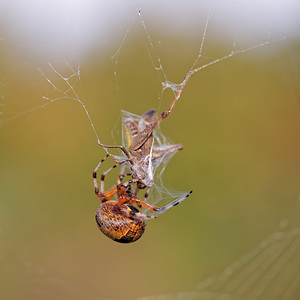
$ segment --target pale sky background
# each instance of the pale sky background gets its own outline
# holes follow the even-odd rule
[[[120,43],[126,31],[137,20],[137,11],[140,9],[147,24],[147,28],[151,28],[151,23],[165,32],[179,35],[185,35],[197,33],[199,19],[205,19],[208,13],[209,7],[212,7],[211,23],[221,30],[220,35],[226,35],[226,28],[236,23],[236,29],[243,32],[246,30],[250,35],[255,35],[270,28],[270,32],[276,35],[293,34],[300,29],[300,0],[267,0],[263,1],[253,0],[233,1],[235,0],[177,1],[168,0],[162,1],[129,1],[125,0],[113,1],[87,0],[53,0],[49,1],[31,0],[0,0],[0,7],[1,27],[5,29],[4,34],[0,33],[5,38],[8,32],[10,39],[23,43],[34,49],[45,50],[51,53],[67,53],[74,50],[84,51],[96,46],[107,45],[114,47]]]

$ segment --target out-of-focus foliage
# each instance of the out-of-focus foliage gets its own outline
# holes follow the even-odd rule
[[[99,204],[93,190],[92,171],[105,153],[97,144],[94,134],[80,104],[73,101],[64,100],[7,123],[1,130],[0,213],[1,290],[8,299],[124,299],[194,290],[198,283],[210,275],[219,272],[256,245],[273,231],[283,217],[292,222],[297,219],[296,202],[299,193],[300,165],[300,125],[299,78],[296,74],[297,64],[290,59],[298,59],[299,44],[286,44],[271,45],[272,51],[259,49],[219,63],[193,76],[186,87],[172,114],[161,125],[164,134],[175,142],[184,144],[184,149],[173,157],[164,173],[164,186],[179,190],[194,190],[192,196],[180,205],[153,221],[149,221],[143,238],[132,245],[121,245],[113,242],[100,233],[94,221],[94,213]],[[140,115],[151,107],[161,111],[169,106],[173,95],[167,90],[160,101],[160,82],[155,75],[148,54],[140,43],[135,41],[129,44],[117,68],[117,84],[109,61],[94,56],[90,61],[81,64],[81,78],[82,94],[97,131],[103,143],[114,144],[111,132],[114,126],[122,126],[117,121],[121,109]],[[176,82],[181,80],[191,60],[185,53],[185,47],[198,45],[179,43],[175,38],[165,42],[164,49],[172,49],[174,42],[182,56],[174,59],[169,52],[159,54],[172,74],[168,78]],[[17,78],[22,78],[27,81],[15,89],[18,105],[44,94],[37,86],[32,95],[26,94],[26,88],[38,81],[26,71],[14,69],[8,63],[4,72],[15,72]],[[107,189],[115,183],[116,173],[106,180]],[[215,41],[216,48],[222,49],[222,45]],[[294,294],[288,299],[298,299]]]

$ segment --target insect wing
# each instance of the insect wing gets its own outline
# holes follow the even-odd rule
[[[138,127],[139,134],[138,135],[136,138],[136,140],[140,140],[139,143],[142,142],[143,138],[142,134],[141,136],[141,132],[142,132],[155,122],[156,118],[156,112],[155,110],[151,110],[147,112],[143,114],[143,115],[139,122]],[[152,149],[153,141],[153,133],[151,130],[151,132],[148,136],[144,142],[141,147],[144,158],[145,157],[149,156]],[[148,158],[151,159],[151,156]]]
[[[136,150],[140,148],[145,142],[147,145],[146,149],[148,153],[150,152],[149,148],[152,144],[152,139],[150,143],[149,137],[150,138],[151,138],[153,134],[153,130],[154,130],[157,124],[156,123],[156,111],[154,110],[149,110],[148,112],[144,113],[142,117],[139,122],[138,129],[138,134],[132,142],[131,146],[131,150]]]
[[[127,144],[128,149],[130,149],[131,145],[132,145],[132,141],[136,139],[138,135],[138,128],[134,121],[130,118],[128,118],[124,120],[124,126],[126,134]]]

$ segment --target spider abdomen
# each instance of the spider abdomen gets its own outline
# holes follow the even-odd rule
[[[100,230],[107,236],[113,240],[122,243],[128,243],[133,242],[139,239],[143,234],[145,230],[146,223],[143,217],[138,215],[139,211],[134,207],[130,205],[123,205],[117,206],[115,201],[108,201],[101,204],[98,208],[96,212],[95,218]]]

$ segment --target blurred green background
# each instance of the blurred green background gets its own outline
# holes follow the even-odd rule
[[[1,128],[0,169],[0,200],[1,260],[0,279],[5,299],[131,299],[139,297],[194,290],[200,281],[222,270],[274,231],[283,217],[297,222],[298,211],[296,203],[299,194],[300,170],[300,121],[299,43],[294,41],[281,41],[270,46],[253,50],[216,64],[194,75],[189,81],[169,118],[161,124],[162,132],[176,143],[183,143],[184,149],[173,157],[164,173],[165,186],[181,191],[193,190],[192,196],[179,206],[169,211],[153,221],[148,221],[144,236],[134,244],[124,245],[111,241],[98,230],[93,217],[99,202],[93,192],[92,171],[105,153],[96,143],[96,139],[81,105],[73,100],[58,101],[46,107],[9,121]],[[157,77],[141,36],[133,35],[122,52],[115,67],[108,57],[93,53],[90,58],[80,62],[82,91],[76,84],[77,91],[84,100],[97,132],[103,143],[114,144],[111,131],[116,126],[121,129],[119,117],[122,109],[139,115],[152,108],[161,111],[169,107],[173,97],[171,91],[165,91],[161,100],[161,82]],[[4,60],[2,71],[10,78],[16,78],[3,86],[14,106],[7,108],[22,111],[35,107],[43,95],[52,95],[53,89],[31,65],[17,66]],[[177,36],[166,36],[162,47],[155,44],[169,80],[180,83],[194,59],[199,47],[199,40],[187,37],[179,42]],[[228,53],[228,46],[217,40],[210,40],[206,54],[216,58]],[[112,187],[116,179],[107,176],[106,188]],[[156,32],[152,31],[155,42]]]

